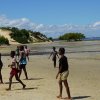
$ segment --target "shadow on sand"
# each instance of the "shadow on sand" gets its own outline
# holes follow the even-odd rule
[[[92,96],[78,96],[76,97],[72,97],[73,100],[82,99],[88,98]]]
[[[20,82],[12,82],[12,84],[15,84]],[[9,84],[9,82],[5,82],[4,84]]]
[[[14,89],[17,90],[29,90],[38,89],[38,87],[33,87],[35,88],[31,88],[19,89]]]
[[[30,78],[28,79],[23,79],[26,80],[40,80],[44,78]]]
[[[28,79],[22,79],[25,80],[40,80],[44,78],[30,78]],[[15,84],[20,82],[15,81],[17,82],[12,82],[12,84]],[[5,82],[4,84],[9,84],[9,82]]]

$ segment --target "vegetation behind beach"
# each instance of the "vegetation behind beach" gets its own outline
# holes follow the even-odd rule
[[[41,42],[50,41],[49,37],[48,39],[47,36],[40,32],[38,32],[34,31],[34,32],[30,30],[23,29],[19,29],[15,27],[1,27],[0,29],[1,29],[0,33],[1,37],[0,40],[0,44],[9,44],[10,42],[10,41],[24,44],[27,43]],[[4,36],[9,35],[10,39],[9,39],[6,37]],[[3,34],[3,32],[4,32],[7,31],[6,34]],[[1,41],[2,39],[3,37],[3,41]],[[2,36],[1,34],[2,31]],[[5,42],[6,41],[8,42]]]

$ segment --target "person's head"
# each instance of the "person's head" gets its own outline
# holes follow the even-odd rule
[[[17,46],[17,49],[19,49],[19,46]]]
[[[23,51],[24,50],[24,46],[22,44],[20,47],[20,51]]]
[[[57,48],[54,47],[51,49],[55,50]]]
[[[13,58],[15,55],[15,51],[11,51],[10,56]]]
[[[65,53],[65,49],[63,48],[59,48],[59,55],[64,55]]]

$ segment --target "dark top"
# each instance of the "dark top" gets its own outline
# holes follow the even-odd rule
[[[59,67],[60,73],[64,73],[63,72],[68,70],[68,64],[67,57],[64,56],[60,58],[59,61]]]

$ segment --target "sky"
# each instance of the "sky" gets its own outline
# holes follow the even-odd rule
[[[0,27],[3,26],[8,26],[28,29],[34,31],[39,31],[49,37],[55,37],[53,38],[59,37],[59,36],[69,32],[80,32],[84,34],[85,34],[86,37],[100,37],[100,0],[0,0]]]

